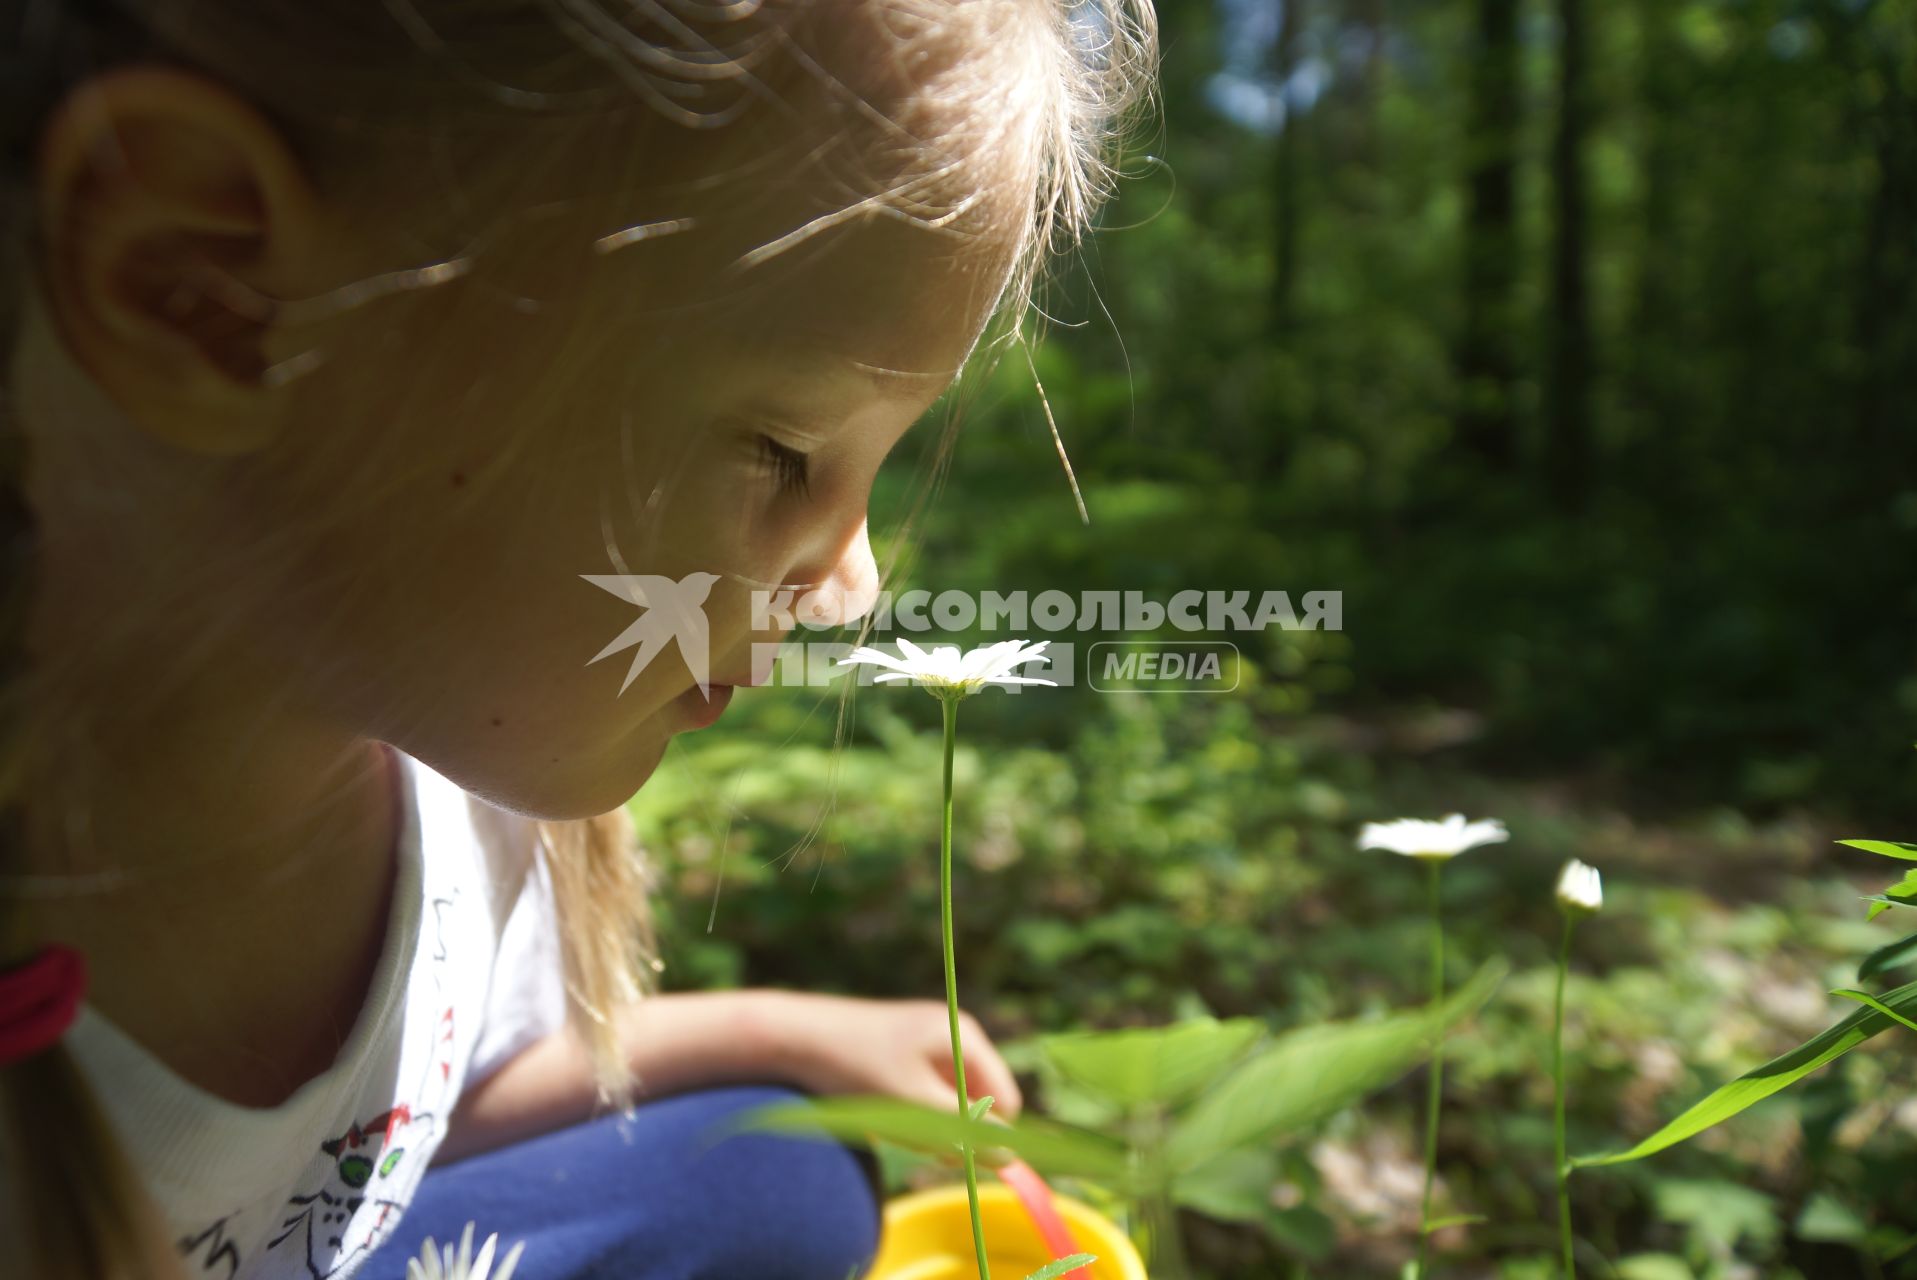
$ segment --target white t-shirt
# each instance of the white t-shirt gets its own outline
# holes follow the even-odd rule
[[[307,1280],[350,1276],[395,1227],[435,1152],[463,1086],[480,1080],[533,1041],[564,1025],[564,996],[549,883],[537,854],[535,824],[481,802],[417,761],[398,753],[405,812],[389,923],[365,1005],[333,1065],[275,1108],[234,1106],[183,1081],[91,1009],[83,1009],[67,1040],[175,1234],[189,1275],[229,1280]]]

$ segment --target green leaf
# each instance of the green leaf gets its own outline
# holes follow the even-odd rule
[[[1078,1253],[1054,1261],[1029,1274],[1025,1280],[1055,1280],[1069,1272],[1096,1262],[1096,1256],[1088,1253]]]
[[[1917,870],[1913,870],[1897,883],[1887,888],[1884,894],[1868,896],[1865,900],[1873,904],[1867,912],[1867,919],[1873,919],[1884,910],[1892,906],[1917,907]]]
[[[1867,993],[1851,989],[1838,989],[1830,992],[1831,995],[1861,1003],[1912,1030],[1917,1030],[1917,1021],[1913,1021],[1887,1006],[1877,998]]]
[[[1177,1105],[1212,1082],[1264,1033],[1263,1022],[1249,1017],[1222,1022],[1210,1018],[1185,1020],[1165,1027],[1065,1034],[1044,1037],[1041,1042],[1049,1061],[1078,1085],[1127,1109],[1145,1104]]]
[[[1180,1119],[1167,1141],[1164,1158],[1174,1174],[1188,1171],[1225,1152],[1244,1145],[1289,1136],[1338,1111],[1398,1077],[1428,1056],[1437,1032],[1475,1011],[1486,1001],[1509,968],[1501,959],[1489,962],[1436,1012],[1401,1013],[1370,1021],[1322,1024],[1289,1032],[1227,1075]]]
[[[1423,1234],[1431,1234],[1455,1226],[1474,1225],[1488,1221],[1487,1216],[1482,1214],[1455,1214],[1433,1219],[1425,1223],[1422,1229]]]
[[[1762,1252],[1775,1242],[1781,1230],[1774,1198],[1740,1183],[1721,1179],[1658,1179],[1651,1188],[1658,1218],[1685,1226],[1693,1255],[1730,1256],[1742,1241],[1750,1241]]]
[[[1844,1244],[1862,1247],[1868,1242],[1870,1234],[1868,1225],[1854,1210],[1826,1192],[1818,1191],[1809,1198],[1793,1227],[1793,1233],[1802,1240]]]
[[[1917,933],[1913,933],[1899,940],[1870,953],[1860,964],[1857,975],[1859,982],[1868,980],[1917,960]]]
[[[1126,1147],[1104,1136],[1033,1117],[1022,1118],[1014,1124],[976,1122],[947,1110],[936,1110],[888,1097],[841,1096],[771,1105],[750,1110],[724,1128],[724,1132],[756,1130],[841,1139],[877,1138],[944,1156],[967,1140],[981,1153],[1000,1148],[1017,1154],[1044,1174],[1084,1176],[1114,1186],[1128,1186],[1134,1179]]]
[[[1684,1260],[1674,1255],[1661,1253],[1638,1254],[1618,1261],[1615,1273],[1620,1280],[1695,1280],[1695,1273]]]
[[[1875,1009],[1863,1008],[1796,1048],[1718,1088],[1636,1146],[1622,1152],[1573,1158],[1572,1167],[1600,1166],[1634,1161],[1650,1156],[1708,1129],[1787,1087],[1891,1025],[1891,1019]],[[1917,1009],[1917,982],[1886,992],[1882,999],[1887,1008],[1904,1013]]]
[[[1169,1189],[1172,1201],[1223,1222],[1261,1223],[1272,1211],[1271,1191],[1279,1176],[1279,1153],[1267,1148],[1248,1147],[1225,1152],[1174,1178]]]
[[[1897,859],[1909,861],[1917,861],[1917,844],[1867,839],[1843,839],[1837,841],[1838,844]]]
[[[1876,1259],[1882,1263],[1892,1263],[1913,1249],[1917,1249],[1917,1234],[1906,1235],[1902,1244],[1884,1244]]]
[[[968,1117],[975,1122],[981,1120],[991,1107],[996,1099],[991,1095],[984,1095],[973,1102],[968,1110]]]
[[[1337,1242],[1337,1226],[1326,1214],[1308,1204],[1301,1204],[1284,1209],[1273,1209],[1264,1220],[1264,1228],[1279,1243],[1311,1260],[1321,1260],[1331,1253]]]

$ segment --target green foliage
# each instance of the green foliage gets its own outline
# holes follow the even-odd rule
[[[1642,1254],[1620,1259],[1616,1266],[1616,1273],[1620,1280],[1696,1280],[1696,1274],[1682,1258],[1669,1254]]]
[[[1215,1091],[1203,1054],[1062,1069],[1038,1038],[1251,1018],[1277,1034],[1414,1000],[1423,956],[1415,878],[1371,875],[1348,847],[1357,820],[1458,808],[1507,816],[1525,847],[1463,859],[1446,874],[1455,955],[1510,955],[1513,975],[1449,1047],[1443,1151],[1448,1205],[1489,1219],[1448,1233],[1457,1274],[1555,1275],[1535,1236],[1551,1137],[1538,1080],[1550,1010],[1550,875],[1572,853],[1606,868],[1607,910],[1581,930],[1569,989],[1573,1149],[1602,1152],[1730,1081],[1794,1060],[1829,1018],[1826,993],[1865,952],[1857,982],[1912,977],[1899,885],[1858,920],[1849,872],[1825,857],[1823,806],[1852,823],[1901,811],[1912,786],[1917,538],[1917,249],[1917,6],[1906,0],[1590,5],[1585,457],[1571,492],[1556,471],[1551,135],[1559,31],[1547,6],[1513,6],[1515,87],[1506,121],[1475,116],[1485,3],[1311,5],[1300,48],[1333,78],[1279,137],[1230,123],[1209,106],[1227,37],[1220,6],[1165,0],[1165,125],[1096,239],[1084,275],[1057,280],[1044,304],[1060,320],[1034,354],[1092,516],[1080,525],[1019,354],[969,383],[951,468],[911,540],[897,534],[932,476],[937,431],[915,430],[878,480],[873,535],[912,566],[896,586],[1004,590],[1341,589],[1348,631],[1240,634],[1242,687],[1228,696],[1157,699],[1073,689],[974,701],[958,764],[961,982],[995,1036],[1035,1038],[1021,1065],[1050,1114],[1140,1141]],[[763,983],[918,997],[939,989],[926,789],[938,770],[930,700],[859,698],[842,745],[829,742],[834,709],[771,693],[739,698],[724,730],[678,747],[634,810],[668,884],[660,907],[673,986]],[[1867,1274],[1815,1191],[1849,1205],[1889,1278],[1897,1244],[1917,1239],[1917,1164],[1900,1031],[1879,1054],[1839,1052],[1789,1090],[1772,1074],[1732,1095],[1772,1099],[1646,1163],[1573,1178],[1578,1223],[1628,1280]],[[1388,1084],[1289,1147],[1242,1145],[1178,1175],[1177,1199],[1208,1224],[1194,1269],[1213,1276],[1391,1273],[1362,1243],[1404,1237],[1380,1188],[1418,1099]],[[1506,225],[1474,224],[1471,164],[1508,144],[1514,201]],[[1475,314],[1508,362],[1502,373],[1467,368]],[[1173,1078],[1186,1099],[1133,1116],[1098,1087],[1139,1100]],[[1352,1154],[1370,1180],[1354,1188],[1320,1175]],[[1292,279],[1280,282],[1281,226],[1296,234]],[[1492,272],[1468,272],[1471,246],[1490,243]],[[1910,845],[1862,841],[1858,849],[1908,860]]]
[[[1917,869],[1912,869],[1897,883],[1887,888],[1883,894],[1866,896],[1865,900],[1871,904],[1867,911],[1867,919],[1874,919],[1889,908],[1917,906]],[[1844,839],[1836,843],[1892,858],[1909,861],[1917,861],[1917,846],[1899,842],[1864,839]]]
[[[1163,1027],[1101,1032],[1077,1032],[1046,1037],[1041,1044],[1050,1061],[1080,1086],[1124,1109],[1146,1105],[1177,1106],[1211,1083],[1265,1031],[1256,1019],[1237,1019],[1222,1023],[1208,1017]]]
[[[1550,886],[1564,856],[1583,853],[1611,873],[1605,911],[1581,928],[1569,994],[1573,1150],[1602,1150],[1629,1124],[1655,1131],[1672,1099],[1694,1098],[1791,1048],[1838,974],[1887,942],[1883,928],[1844,914],[1856,891],[1846,881],[1775,870],[1805,865],[1816,833],[1719,816],[1688,828],[1636,824],[1620,835],[1611,816],[1567,815],[1483,780],[1364,759],[1298,720],[1272,719],[1261,681],[1226,699],[1097,698],[1065,733],[1025,736],[1047,705],[1026,695],[975,699],[958,763],[960,971],[966,997],[1027,1080],[1028,1110],[1143,1152],[1262,1051],[1244,1025],[1272,1028],[1272,1048],[1298,1029],[1356,1012],[1361,1029],[1418,998],[1427,943],[1417,876],[1381,875],[1378,858],[1349,848],[1358,818],[1461,808],[1506,816],[1522,839],[1460,858],[1446,873],[1454,956],[1509,954],[1514,972],[1448,1046],[1443,1213],[1478,1212],[1489,1220],[1447,1232],[1443,1248],[1500,1255],[1542,1190],[1526,1173],[1550,1169],[1548,1094],[1535,1092],[1547,1055],[1555,919]],[[935,833],[925,815],[938,770],[936,727],[914,699],[860,698],[854,734],[838,749],[808,745],[830,726],[800,695],[769,691],[740,696],[724,731],[682,743],[634,808],[666,882],[659,904],[672,985],[770,984],[925,997],[939,991]],[[1763,1182],[1792,1216],[1813,1186],[1843,1191],[1884,1241],[1917,1231],[1896,1206],[1917,1201],[1917,1146],[1882,1111],[1903,1093],[1890,1055],[1845,1054],[1788,1093],[1668,1155],[1674,1175]],[[1317,1118],[1303,1141],[1263,1138],[1177,1173],[1168,1191],[1187,1217],[1254,1237],[1273,1260],[1259,1275],[1351,1263],[1351,1242],[1392,1230],[1355,1212],[1318,1170],[1325,1153],[1416,1126],[1416,1090],[1384,1086],[1363,1109]],[[1580,1226],[1617,1235],[1628,1259],[1688,1247],[1644,1211],[1653,1192],[1635,1164],[1573,1178]],[[1069,1189],[1125,1218],[1149,1189],[1100,1166]],[[1096,1051],[1106,1035],[1128,1050],[1080,1080],[1045,1051],[1048,1042]],[[887,1142],[880,1147],[893,1186],[950,1173]],[[1193,1238],[1198,1273],[1231,1277],[1209,1231]],[[1789,1176],[1757,1173],[1773,1150],[1807,1150]],[[1129,1108],[1096,1086],[1135,1100],[1162,1089],[1175,1105]],[[1720,1277],[1727,1262],[1700,1257],[1694,1276]],[[1676,882],[1678,868],[1697,871],[1699,888]],[[1753,897],[1726,901],[1720,878]],[[787,857],[817,823],[815,842]]]
[[[1450,997],[1440,1012],[1421,1011],[1373,1021],[1309,1026],[1288,1033],[1212,1087],[1175,1123],[1164,1157],[1174,1172],[1189,1170],[1247,1143],[1280,1140],[1294,1135],[1394,1079],[1429,1054],[1437,1032],[1483,1005],[1504,975],[1505,966],[1494,961]]]
[[[967,1140],[989,1161],[995,1149],[1015,1153],[1048,1175],[1086,1177],[1145,1199],[1189,1205],[1226,1220],[1258,1223],[1301,1252],[1318,1257],[1330,1247],[1332,1225],[1315,1210],[1276,1211],[1262,1192],[1277,1174],[1274,1144],[1296,1137],[1401,1074],[1429,1054],[1436,1033],[1481,1008],[1508,968],[1493,961],[1435,1011],[1427,1009],[1359,1022],[1326,1024],[1291,1030],[1246,1059],[1245,1053],[1264,1028],[1255,1020],[1196,1019],[1159,1028],[1051,1036],[1040,1040],[1040,1049],[1061,1074],[1126,1116],[1151,1118],[1132,1127],[1129,1148],[1093,1132],[1030,1117],[1013,1123],[979,1124],[992,1099],[977,1100],[968,1118],[885,1098],[829,1098],[760,1108],[740,1119],[740,1128],[855,1139],[876,1138],[931,1153],[948,1153]]]
[[[1859,965],[1857,975],[1858,981],[1865,981],[1902,967],[1917,959],[1917,932],[1905,937],[1871,952]]]
[[[1653,1201],[1659,1217],[1686,1230],[1687,1251],[1694,1259],[1734,1255],[1740,1245],[1749,1245],[1762,1254],[1771,1251],[1782,1229],[1772,1197],[1738,1183],[1722,1180],[1662,1179],[1653,1184]]]
[[[1917,1023],[1876,997],[1864,992],[1851,989],[1838,989],[1830,993],[1834,996],[1854,1001],[1874,1010],[1895,1022],[1917,1031]]]
[[[1867,919],[1874,919],[1884,911],[1894,907],[1917,908],[1917,871],[1912,871],[1896,884],[1889,886],[1883,894],[1867,895],[1863,900],[1871,904],[1867,911]]]
[[[1031,1116],[1016,1122],[979,1122],[953,1113],[891,1098],[842,1096],[766,1105],[740,1115],[733,1123],[735,1131],[762,1131],[834,1139],[878,1138],[930,1153],[954,1153],[963,1142],[971,1141],[981,1160],[989,1163],[995,1151],[1009,1152],[1050,1174],[1083,1176],[1118,1185],[1130,1186],[1136,1181],[1126,1148],[1116,1140]]]
[[[1910,861],[1917,861],[1917,845],[1900,842],[1864,839],[1844,839],[1835,842],[1842,845],[1878,854],[1883,856]]]
[[[1862,1246],[1869,1242],[1870,1234],[1867,1223],[1856,1211],[1829,1193],[1821,1191],[1812,1195],[1799,1214],[1793,1228],[1797,1235],[1806,1240]]]
[[[1917,982],[1886,992],[1881,1001],[1886,1009],[1865,1008],[1853,1014],[1793,1050],[1719,1088],[1664,1127],[1626,1151],[1606,1155],[1575,1157],[1572,1162],[1577,1168],[1636,1161],[1666,1149],[1720,1123],[1807,1076],[1891,1025],[1894,1019],[1917,1009]]]
[[[1467,0],[1413,6],[1313,5],[1302,41],[1334,83],[1277,136],[1232,124],[1210,106],[1228,42],[1220,6],[1175,0],[1160,6],[1167,38],[1163,130],[1126,184],[1082,276],[1066,272],[1043,301],[1055,324],[1036,358],[1092,517],[1080,526],[1023,362],[1014,352],[975,397],[922,549],[941,585],[1100,588],[1329,586],[1344,590],[1349,630],[1321,672],[1343,703],[1377,711],[1431,698],[1479,710],[1494,758],[1625,770],[1664,793],[1775,810],[1812,799],[1882,813],[1917,777],[1917,761],[1897,758],[1917,697],[1907,653],[1917,609],[1906,566],[1917,535],[1917,447],[1898,415],[1917,397],[1917,207],[1909,199],[1917,60],[1906,1],[1618,4],[1591,13],[1587,195],[1580,236],[1591,296],[1584,337],[1589,438],[1575,494],[1553,477],[1557,396],[1547,337],[1557,325],[1550,142],[1557,61],[1547,5],[1515,32],[1509,113],[1474,116],[1484,4]],[[1487,153],[1509,155],[1513,208],[1498,227],[1473,215],[1471,167]],[[1485,316],[1502,371],[1472,368],[1476,316]],[[1285,227],[1295,232],[1292,279],[1280,279]],[[1482,244],[1493,245],[1489,276],[1467,269]],[[1499,408],[1490,438],[1475,428],[1487,401]]]

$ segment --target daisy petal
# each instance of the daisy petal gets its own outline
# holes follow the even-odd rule
[[[1508,840],[1508,832],[1496,818],[1468,823],[1462,814],[1451,814],[1441,821],[1403,819],[1382,823],[1366,823],[1360,832],[1357,843],[1360,849],[1380,849],[1422,859],[1447,860],[1476,846]]]
[[[490,1271],[498,1238],[495,1232],[487,1237],[474,1257],[468,1273],[470,1280],[487,1280]]]
[[[1041,685],[1057,687],[1054,680],[1010,674],[1017,668],[1043,659],[1049,641],[1033,643],[1016,639],[1001,641],[966,652],[953,645],[936,645],[929,650],[904,637],[897,640],[900,656],[894,657],[871,647],[860,647],[836,664],[841,667],[867,665],[884,668],[884,673],[873,677],[874,684],[911,680],[939,697],[960,698],[973,694],[986,685]]]
[[[839,661],[834,665],[843,666],[867,664],[885,667],[893,670],[906,671],[909,665],[898,658],[871,647],[860,647]]]

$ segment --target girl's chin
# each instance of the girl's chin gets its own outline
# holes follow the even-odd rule
[[[471,780],[448,774],[452,781],[499,808],[535,821],[558,822],[593,818],[620,808],[636,794],[657,770],[670,734],[649,731],[593,759],[530,762],[522,769],[509,769],[489,780]]]

